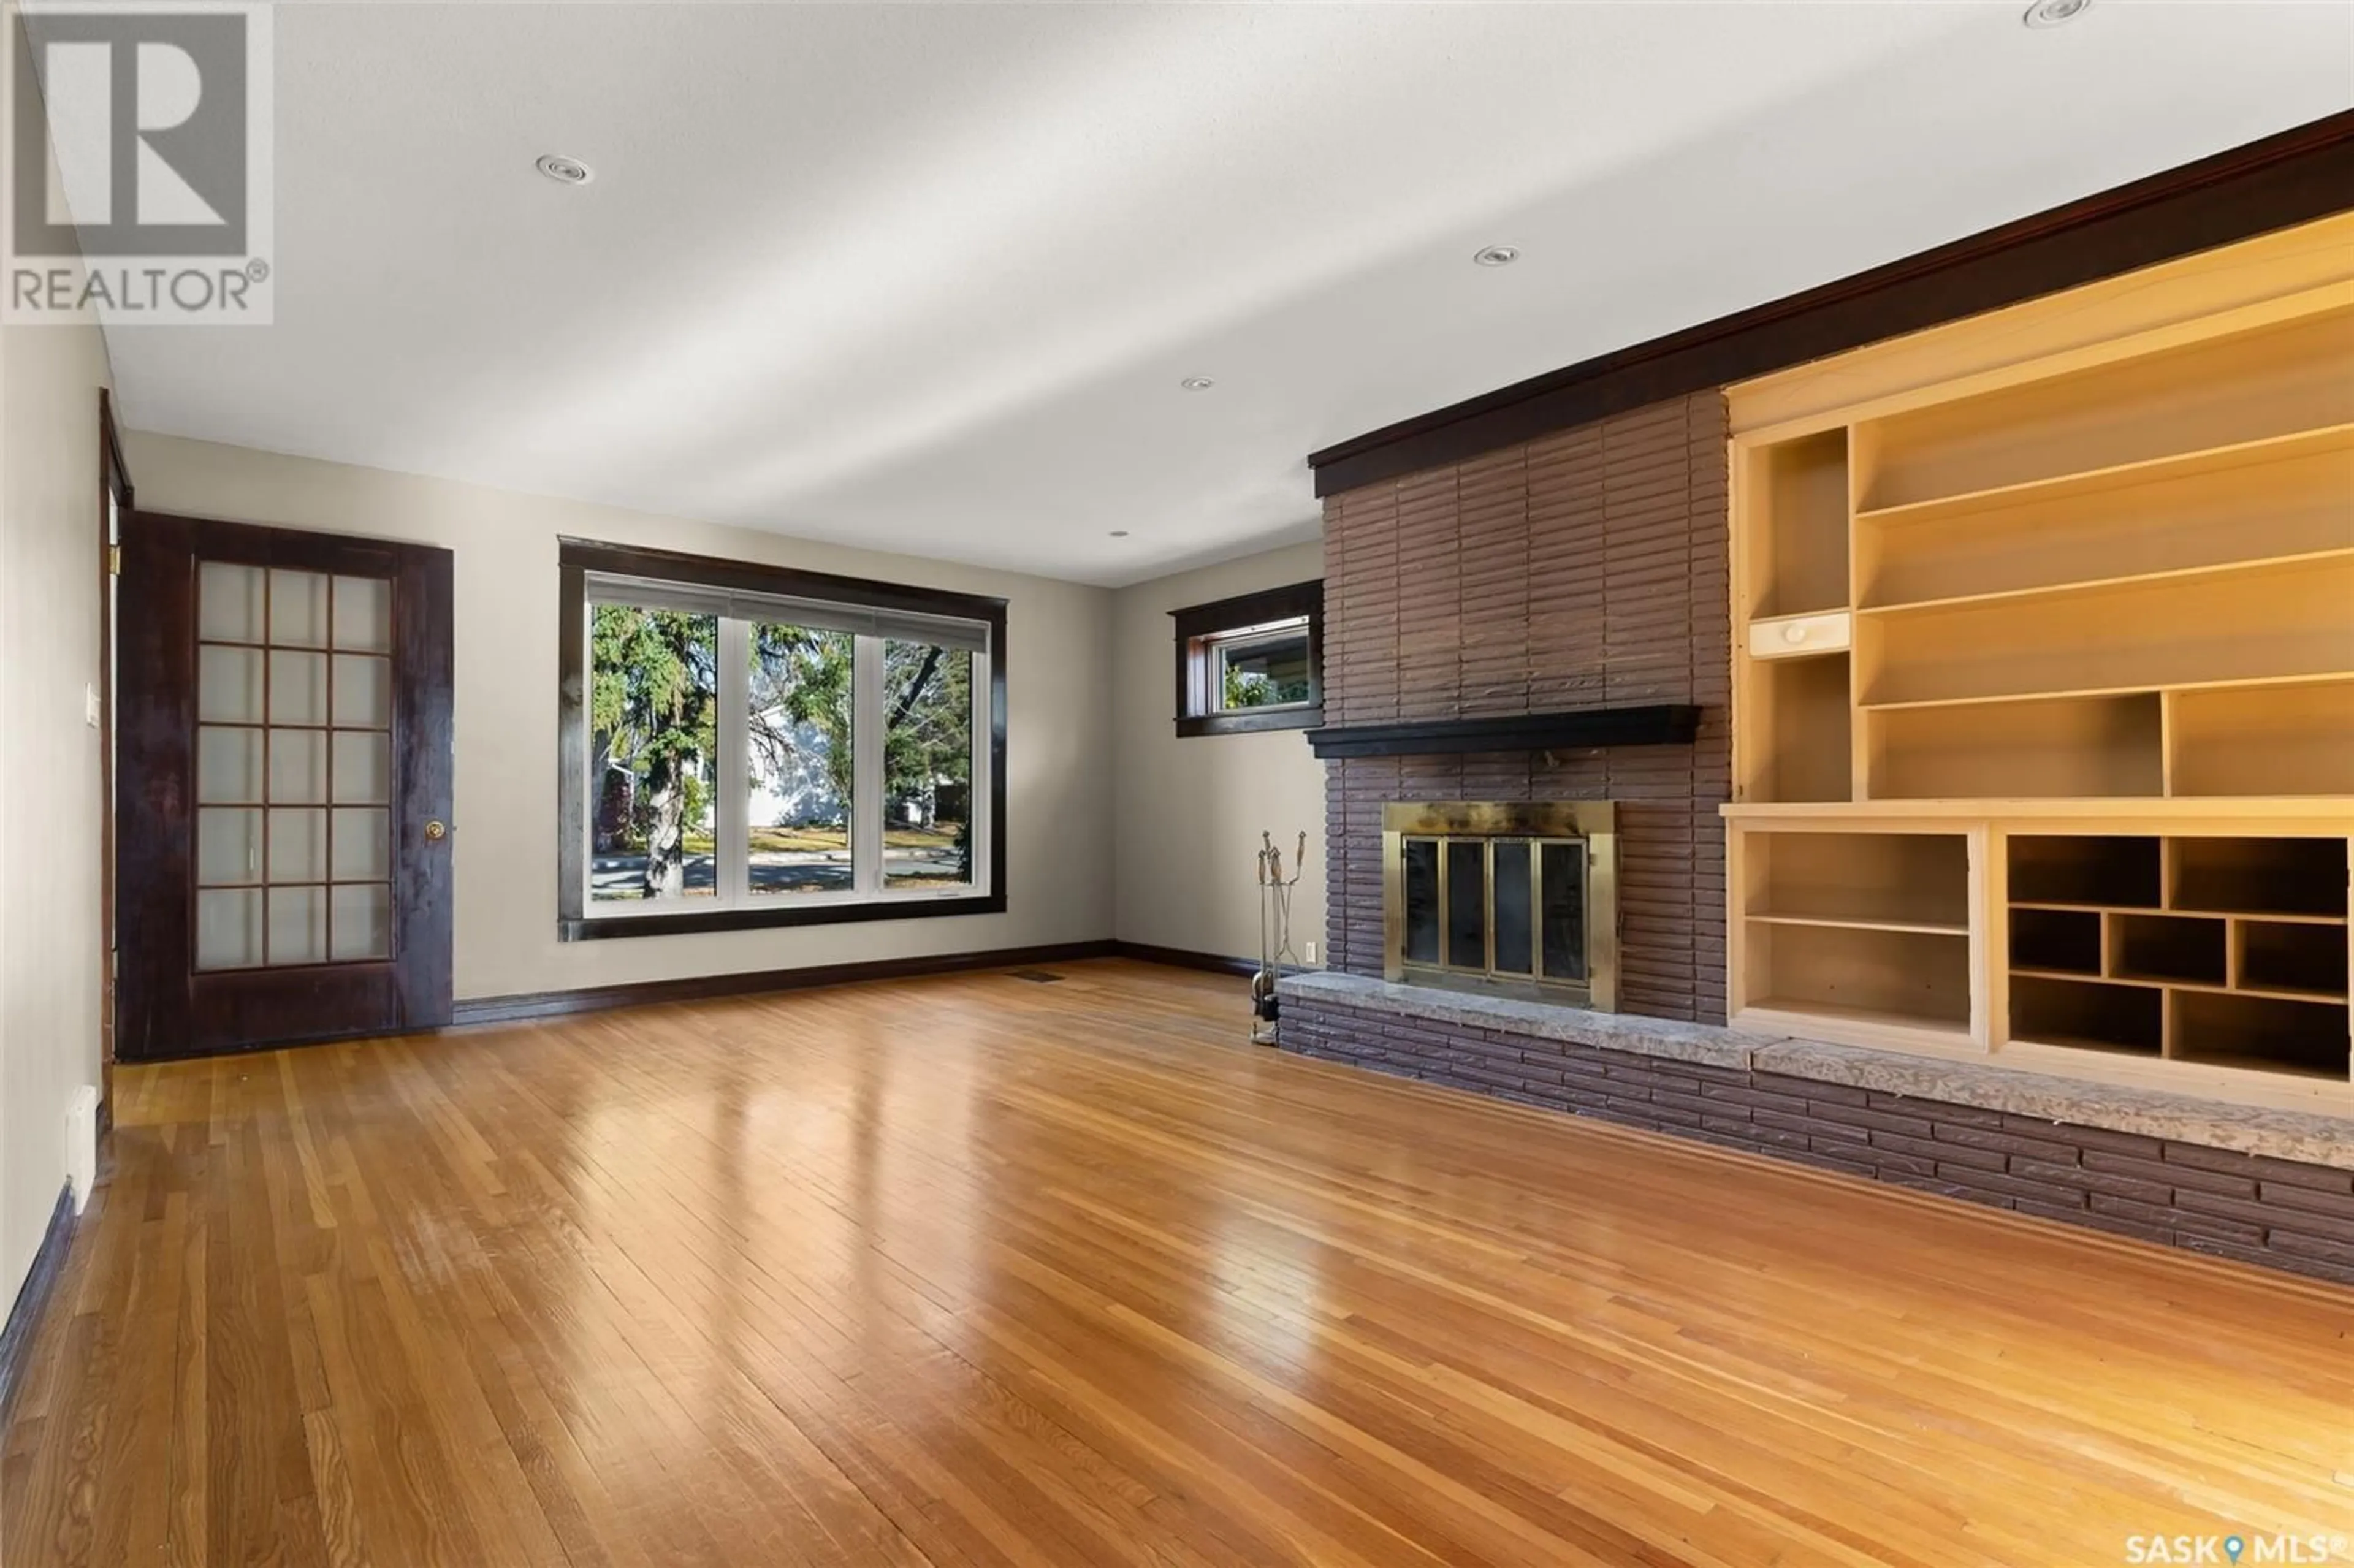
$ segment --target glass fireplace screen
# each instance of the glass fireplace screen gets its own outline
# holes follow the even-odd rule
[[[1604,1008],[1615,1006],[1615,813],[1607,803],[1458,803],[1392,805],[1384,812],[1384,885],[1388,979],[1547,996]]]

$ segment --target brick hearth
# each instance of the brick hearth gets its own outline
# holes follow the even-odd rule
[[[1749,1064],[1776,1057],[1776,1044],[1713,1029],[1654,1043],[1678,1054],[1661,1056],[1449,1018],[1357,1006],[1287,983],[1281,1038],[1287,1050],[1553,1110],[1606,1120],[2321,1278],[2354,1284],[2354,1170],[2205,1145],[2159,1133],[2127,1131],[1796,1075]],[[2259,1128],[2322,1120],[2259,1111],[2243,1118]],[[1616,1033],[1598,1014],[1592,1035]],[[2009,1081],[2034,1082],[2034,1075],[2002,1074]],[[1791,1054],[1845,1049],[1808,1045]],[[1925,1074],[1955,1069],[1924,1064]]]

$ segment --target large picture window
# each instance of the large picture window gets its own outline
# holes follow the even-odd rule
[[[562,935],[574,938],[1002,909],[1003,601],[571,541],[564,546]]]

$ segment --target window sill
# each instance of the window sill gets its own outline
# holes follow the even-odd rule
[[[1175,735],[1182,737],[1320,727],[1323,721],[1320,705],[1253,712],[1247,711],[1178,717],[1175,721]]]
[[[892,895],[867,902],[769,908],[737,907],[651,915],[558,918],[558,939],[567,942],[647,937],[679,936],[737,930],[1003,913],[1007,906],[1002,893],[956,896]]]

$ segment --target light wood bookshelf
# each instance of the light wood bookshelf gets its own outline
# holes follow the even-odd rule
[[[1728,817],[1729,987],[1736,1025],[1942,1054],[1989,1054],[2044,1070],[2354,1113],[2354,1025],[2349,1016],[2348,842],[2354,838],[2354,225],[2328,219],[2312,238],[2346,239],[2318,276],[2312,246],[2251,241],[2247,257],[2154,270],[2144,298],[2118,281],[2085,290],[2081,312],[2045,301],[1733,389],[1734,800]]]

